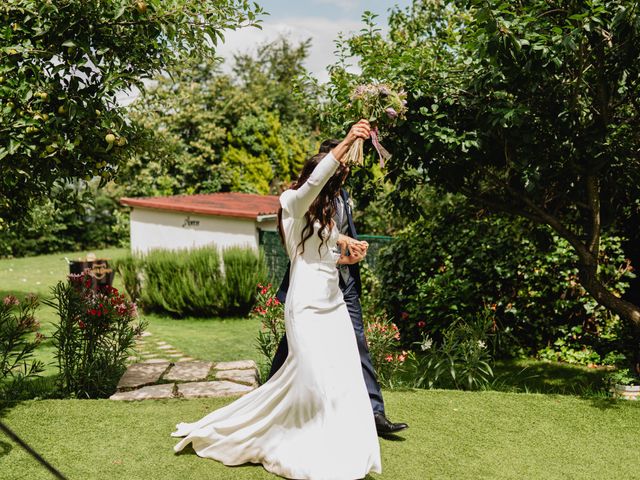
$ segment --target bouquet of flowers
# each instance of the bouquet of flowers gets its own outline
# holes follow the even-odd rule
[[[399,120],[404,118],[407,110],[406,105],[406,91],[396,91],[388,84],[380,84],[372,84],[360,85],[355,88],[350,97],[350,102],[347,107],[349,115],[354,120],[363,118],[368,119],[372,126],[371,139],[380,159],[380,166],[384,167],[384,162],[392,156],[380,143],[380,128],[391,127]],[[363,165],[363,140],[359,139],[354,142],[347,154],[347,161],[352,164]]]

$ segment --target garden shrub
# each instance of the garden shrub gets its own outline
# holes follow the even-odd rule
[[[41,333],[36,331],[40,329],[40,323],[35,319],[34,314],[39,304],[37,297],[29,294],[22,302],[14,296],[10,295],[5,297],[0,305],[0,398],[16,399],[18,393],[26,382],[38,376],[44,369],[44,365],[41,361],[33,359],[34,351],[44,337]],[[32,332],[36,332],[34,337]]]
[[[381,387],[388,388],[392,388],[402,383],[400,379],[401,375],[404,370],[404,365],[409,353],[400,349],[400,333],[398,327],[384,314],[379,314],[375,315],[369,314],[363,316],[363,322],[366,341],[374,369],[376,373],[377,380]]]
[[[258,363],[261,381],[263,384],[267,381],[271,368],[272,362],[278,347],[285,333],[284,312],[284,305],[276,297],[276,292],[270,282],[268,285],[258,284],[258,290],[255,307],[252,311],[251,315],[260,319],[261,325],[256,341],[256,347],[260,355],[260,359]]]
[[[581,350],[586,343],[600,356],[617,347],[619,323],[618,318],[596,303],[578,283],[578,273],[573,252],[568,243],[545,228],[532,225],[525,220],[498,216],[484,216],[459,197],[448,196],[440,199],[433,192],[425,203],[423,220],[411,224],[395,236],[393,241],[381,250],[378,261],[382,295],[378,302],[394,315],[406,344],[419,340],[422,332],[427,331],[435,338],[439,338],[449,325],[460,317],[467,318],[474,316],[487,304],[495,310],[495,353],[500,356],[530,355],[549,348],[558,353],[557,359],[584,362],[594,361],[595,356],[565,355],[556,341],[560,339],[573,350]],[[602,238],[601,276],[609,288],[622,295],[632,274],[622,251],[620,237],[609,235]]]
[[[440,340],[435,340],[423,332],[422,338],[416,353],[411,352],[407,365],[411,386],[418,388],[452,388],[470,390],[476,390],[488,386],[494,377],[490,347],[490,334],[494,324],[493,312],[490,308],[486,308],[477,315],[466,319],[461,318],[457,319],[443,330]]]
[[[224,297],[225,302],[224,309],[225,313],[230,314],[245,315],[249,312],[255,301],[256,295],[255,287],[257,283],[265,281],[268,276],[264,255],[261,250],[257,253],[250,248],[238,247],[230,247],[223,250],[224,276]]]
[[[221,256],[215,244],[194,249],[181,249],[177,250],[155,249],[142,256],[131,256],[116,262],[117,270],[122,276],[127,290],[133,298],[139,298],[142,308],[148,312],[166,312],[177,318],[191,315],[199,317],[238,315],[242,316],[248,314],[255,300],[255,285],[266,278],[266,266],[262,252],[257,253],[249,247],[232,247],[224,250]]]
[[[123,219],[122,208],[107,189],[98,190],[94,184],[78,180],[76,183],[61,184],[54,189],[50,197],[28,209],[25,214],[25,221],[18,225],[12,225],[8,228],[0,229],[0,256],[11,256],[15,257],[32,256],[63,251],[80,251],[127,245],[129,240],[128,217]]]
[[[89,269],[81,274],[68,276],[68,281],[61,281],[52,289],[53,299],[43,302],[55,309],[59,318],[53,337],[59,371],[59,389],[66,397],[85,398],[104,398],[114,393],[118,382],[126,369],[127,358],[132,352],[135,342],[135,336],[141,333],[147,324],[137,318],[136,305],[128,299],[116,289],[107,285],[98,287]]]

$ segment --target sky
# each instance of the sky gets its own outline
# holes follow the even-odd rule
[[[258,0],[258,2],[269,15],[263,17],[262,30],[255,28],[246,28],[225,33],[225,42],[217,48],[217,55],[230,60],[236,52],[244,53],[255,51],[256,46],[276,39],[283,35],[295,42],[311,39],[311,47],[306,65],[310,72],[323,83],[329,78],[325,67],[334,63],[335,41],[339,33],[356,32],[362,28],[361,16],[364,11],[369,10],[379,15],[378,22],[381,28],[386,27],[389,10],[396,5],[404,9],[411,4],[411,0]],[[135,91],[132,95],[124,93],[118,96],[120,103],[127,104],[138,96]]]
[[[389,10],[396,5],[403,8],[409,6],[411,0],[263,0],[259,3],[270,15],[263,17],[263,30],[252,28],[229,33],[224,44],[218,50],[218,54],[226,58],[231,57],[233,52],[242,51],[251,51],[253,46],[274,39],[283,34],[295,41],[302,41],[309,38],[313,41],[307,67],[321,81],[327,81],[326,66],[334,62],[335,40],[340,32],[346,33],[359,31],[362,27],[361,16],[366,9],[379,15],[378,20],[381,27],[386,27]]]

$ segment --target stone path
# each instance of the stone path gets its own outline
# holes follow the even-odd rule
[[[230,362],[210,362],[195,360],[183,354],[166,342],[149,340],[150,332],[144,332],[136,341],[136,354],[128,359],[133,362],[119,381],[116,393],[111,396],[111,400],[131,400],[181,398],[221,397],[247,394],[259,386],[259,375],[257,366],[253,360],[245,360]]]

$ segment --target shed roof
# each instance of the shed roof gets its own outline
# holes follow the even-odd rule
[[[127,206],[148,208],[153,209],[185,212],[219,216],[256,219],[260,215],[276,214],[279,207],[279,197],[275,195],[264,195],[234,192],[222,192],[207,194],[182,195],[159,197],[121,198],[120,203]]]

